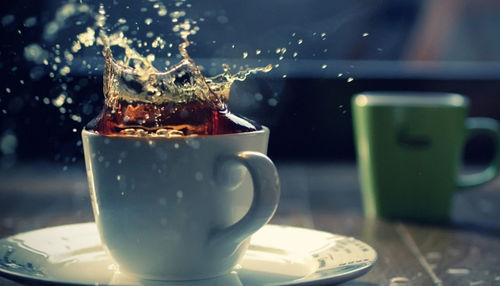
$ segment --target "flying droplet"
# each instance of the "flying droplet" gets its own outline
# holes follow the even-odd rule
[[[167,9],[164,7],[163,7],[158,10],[158,14],[159,16],[163,16],[167,15]]]
[[[69,66],[66,66],[62,67],[59,71],[59,73],[63,76],[65,76],[71,72],[69,71],[71,71]]]

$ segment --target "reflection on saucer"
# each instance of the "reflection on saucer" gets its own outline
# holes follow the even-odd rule
[[[377,258],[376,252],[368,245],[355,239],[322,231],[285,226],[267,225],[252,236],[250,246],[240,265],[235,268],[232,274],[207,280],[167,282],[141,280],[127,274],[118,272],[116,264],[103,248],[94,222],[48,228],[20,234],[0,240],[0,275],[16,280],[26,280],[80,284],[134,285],[199,286],[249,286],[272,285],[294,285],[324,283],[337,283],[358,277],[370,270]]]

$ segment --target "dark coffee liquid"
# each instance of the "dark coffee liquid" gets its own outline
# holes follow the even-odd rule
[[[112,109],[105,105],[99,116],[87,125],[87,129],[103,135],[156,136],[163,136],[218,135],[255,131],[261,129],[261,126],[248,120],[230,113],[226,107],[220,108],[215,108],[207,104],[196,102],[182,104],[162,103],[164,104],[140,103],[130,103],[126,101],[121,101]]]

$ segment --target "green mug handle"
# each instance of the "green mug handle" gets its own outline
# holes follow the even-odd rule
[[[469,118],[466,120],[467,138],[471,138],[477,135],[486,135],[491,137],[494,142],[495,149],[492,161],[486,169],[478,173],[463,175],[459,175],[457,184],[459,188],[467,188],[480,185],[490,181],[496,177],[500,169],[500,124],[497,120],[490,118],[483,118],[480,117],[476,118]]]

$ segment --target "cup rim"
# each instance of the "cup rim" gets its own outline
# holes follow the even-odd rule
[[[366,91],[355,94],[352,99],[353,105],[362,106],[415,106],[438,107],[466,107],[469,102],[468,98],[458,93],[444,92],[433,92],[411,91]]]
[[[81,132],[82,135],[89,136],[102,137],[110,139],[110,140],[115,139],[124,139],[131,140],[129,139],[138,140],[161,140],[178,141],[182,141],[192,139],[205,139],[212,138],[235,137],[239,137],[255,135],[266,134],[270,133],[268,126],[260,125],[261,129],[253,131],[235,133],[212,135],[197,135],[185,136],[173,137],[167,138],[169,137],[153,136],[142,136],[144,137],[136,136],[112,135],[105,135],[101,134],[88,130],[84,127]]]

